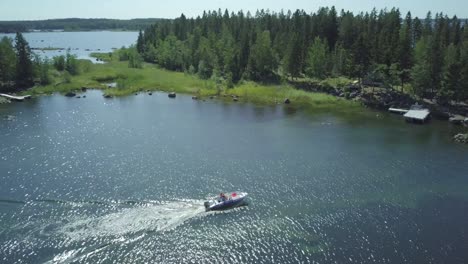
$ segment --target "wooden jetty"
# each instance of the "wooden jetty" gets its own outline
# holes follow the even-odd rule
[[[389,108],[388,111],[394,113],[398,114],[402,114],[402,115],[407,113],[410,110],[403,109],[393,108]]]
[[[417,105],[413,105],[409,111],[404,115],[405,119],[409,122],[419,123],[423,123],[427,121],[429,119],[430,115],[430,111],[427,109],[420,105],[416,104]]]
[[[10,100],[17,101],[25,101],[23,100],[27,99],[31,98],[31,95],[20,96],[16,96],[5,94],[0,93],[0,96],[3,97],[4,97]]]

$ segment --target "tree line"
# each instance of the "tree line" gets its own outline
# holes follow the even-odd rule
[[[342,10],[339,15],[334,7],[320,8],[316,13],[307,13],[302,10],[275,13],[263,10],[258,10],[254,16],[250,12],[209,11],[196,18],[188,18],[183,14],[177,19],[159,21],[140,32],[136,47],[146,62],[156,63],[169,70],[184,71],[199,75],[202,79],[221,78],[229,87],[241,80],[251,80],[265,82],[276,82],[288,78],[292,79],[306,77],[321,79],[336,76],[345,76],[388,87],[399,86],[403,88],[409,84],[413,93],[421,97],[436,98],[441,102],[468,99],[468,27],[465,21],[439,13],[433,17],[430,11],[424,19],[413,17],[409,11],[403,19],[399,9],[394,8],[355,14]]]
[[[124,20],[112,19],[91,19],[69,18],[64,19],[37,20],[27,21],[0,21],[0,32],[7,33],[25,32],[37,30],[44,31],[60,30],[69,31],[81,31],[104,30],[129,30],[136,31],[147,27],[160,20],[156,18]]]

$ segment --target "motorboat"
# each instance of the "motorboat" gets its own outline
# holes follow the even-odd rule
[[[233,192],[231,193],[221,194],[220,196],[213,198],[210,200],[205,202],[204,205],[207,212],[210,211],[218,211],[225,210],[233,208],[240,206],[246,205],[246,201],[247,193],[243,192]]]

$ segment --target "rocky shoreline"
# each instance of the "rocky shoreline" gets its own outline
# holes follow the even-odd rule
[[[430,100],[418,100],[405,93],[400,92],[393,89],[375,88],[365,86],[362,88],[356,84],[351,84],[339,88],[314,82],[288,82],[295,88],[309,92],[316,92],[323,93],[348,100],[359,102],[366,107],[383,111],[387,111],[391,108],[408,109],[414,104],[418,104],[430,110],[432,116],[441,120],[447,120],[455,125],[463,125],[468,127],[468,104],[446,105],[442,106]],[[85,95],[81,96],[77,94],[78,91],[85,92],[89,89],[94,89],[87,87],[82,87],[75,92],[69,92],[64,95],[68,97],[85,98]],[[457,142],[468,144],[468,134],[457,134],[453,139]],[[284,98],[283,104],[294,104],[294,100],[288,98]],[[0,104],[5,103],[10,103],[10,100],[0,97]],[[176,93],[169,93],[167,97],[176,98]],[[239,97],[236,95],[232,95],[233,101],[238,101]],[[113,96],[104,95],[105,98],[110,98]],[[196,96],[191,99],[198,100]]]
[[[358,85],[351,84],[341,88],[337,88],[330,86],[309,82],[291,82],[289,83],[299,89],[311,92],[320,92],[346,99],[357,101],[370,108],[383,111],[387,111],[391,108],[410,109],[414,104],[418,104],[430,110],[432,117],[442,120],[446,120],[455,125],[462,125],[468,128],[468,103],[460,104],[440,105],[433,101],[429,100],[418,100],[407,94],[391,89],[364,87],[362,88]],[[468,144],[468,133],[454,135],[453,141],[463,144]]]
[[[421,100],[416,99],[405,93],[400,92],[393,89],[375,88],[365,86],[361,88],[358,84],[350,84],[341,88],[337,88],[330,86],[317,83],[307,82],[291,82],[289,83],[299,89],[311,92],[320,92],[346,99],[360,102],[367,107],[384,111],[388,111],[389,108],[396,108],[409,109],[413,104],[418,104],[430,110],[432,116],[442,120],[447,120],[454,124],[459,125],[464,124],[468,126],[468,104],[465,103],[445,105],[440,105],[433,101],[425,99]]]

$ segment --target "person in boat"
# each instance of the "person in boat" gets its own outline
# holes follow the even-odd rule
[[[220,198],[222,202],[226,201],[227,199],[226,195],[224,193],[220,193]]]

